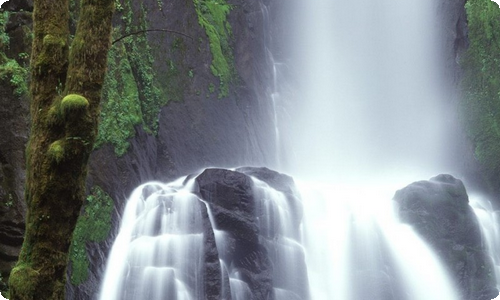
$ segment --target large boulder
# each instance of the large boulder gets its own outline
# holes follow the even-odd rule
[[[496,285],[493,264],[485,247],[479,223],[472,209],[469,205],[468,196],[464,184],[459,180],[450,175],[439,175],[428,180],[415,182],[396,192],[394,199],[397,203],[399,216],[403,222],[410,224],[423,239],[427,241],[447,267],[457,286],[462,299],[473,300],[489,300],[494,298],[499,294]]]
[[[212,215],[214,225],[220,237],[218,242],[219,254],[226,267],[231,278],[239,280],[248,286],[251,299],[274,299],[278,297],[277,293],[286,293],[290,299],[309,300],[308,283],[304,255],[302,247],[296,247],[294,262],[285,261],[279,253],[285,248],[290,249],[288,241],[298,238],[289,232],[296,233],[301,222],[302,211],[295,192],[295,188],[292,178],[266,168],[254,168],[246,167],[233,170],[221,169],[208,169],[204,171],[196,178],[197,186],[196,191],[209,207]],[[273,193],[283,196],[280,200],[284,200],[285,205],[290,211],[290,218],[286,224],[277,224],[283,220],[274,219],[275,215],[268,201],[273,201]],[[281,229],[284,226],[290,226],[287,237]],[[289,274],[282,274],[286,270],[294,270]],[[264,221],[269,215],[273,216],[270,221]],[[271,191],[271,194],[262,193],[262,190]]]
[[[229,236],[225,238],[231,241],[224,254],[223,258],[228,266],[238,270],[242,280],[248,284],[252,292],[253,299],[273,299],[272,274],[272,265],[265,248],[259,242],[258,226],[256,218],[255,203],[252,188],[252,182],[249,176],[241,173],[223,169],[207,169],[197,177],[196,181],[198,185],[200,197],[208,203],[215,222],[216,229],[226,231]]]

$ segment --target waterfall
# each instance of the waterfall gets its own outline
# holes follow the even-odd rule
[[[349,300],[368,299],[460,299],[458,288],[445,268],[442,260],[412,227],[400,223],[394,212],[392,197],[397,190],[412,182],[442,173],[453,173],[457,169],[445,159],[453,154],[448,113],[445,104],[450,94],[443,83],[448,79],[442,77],[444,65],[440,60],[438,5],[433,0],[413,1],[394,1],[388,0],[366,1],[315,0],[294,2],[295,10],[299,16],[293,26],[294,39],[292,45],[295,49],[293,64],[297,67],[298,97],[294,128],[295,137],[290,146],[296,152],[289,168],[295,179],[303,179],[301,188],[304,206],[304,239],[312,300],[333,299]]]
[[[401,224],[396,217],[390,200],[398,186],[394,182],[390,185],[376,184],[372,185],[323,183],[315,182],[300,182],[300,188],[305,206],[304,232],[311,292],[313,300],[339,299],[343,300],[372,299],[376,300],[409,299],[421,300],[458,299],[449,278],[434,253],[408,225]]]
[[[159,300],[165,299],[198,300],[211,299],[205,293],[209,279],[204,277],[206,265],[207,252],[216,252],[220,263],[220,283],[218,295],[223,299],[244,300],[255,299],[246,275],[249,271],[234,264],[231,252],[235,246],[234,233],[219,229],[217,225],[218,221],[211,211],[211,203],[201,197],[195,187],[195,178],[182,178],[171,183],[165,184],[154,182],[144,184],[136,188],[128,200],[119,233],[112,248],[107,266],[100,296],[102,300],[142,299]],[[254,217],[258,224],[259,244],[263,246],[272,266],[272,273],[269,278],[272,284],[271,299],[282,300],[304,299],[307,289],[307,280],[304,276],[304,253],[298,223],[293,221],[296,217],[297,212],[285,195],[257,178],[250,177],[252,182],[252,192],[256,208]],[[208,249],[207,234],[214,233],[216,249]],[[204,228],[203,208],[207,209],[208,228]],[[254,264],[246,258],[246,264]]]
[[[253,194],[243,197],[242,182],[235,183],[236,191],[226,192],[234,203],[225,198],[218,204],[213,198],[218,189],[227,189],[227,181],[210,183],[214,189],[203,195],[196,183],[200,176],[184,178],[168,184],[153,182],[138,187],[132,194],[125,209],[119,234],[112,248],[101,291],[101,299],[143,299],[324,300],[459,300],[457,287],[441,260],[415,229],[399,220],[392,199],[395,192],[410,183],[439,173],[455,171],[442,160],[449,152],[447,117],[442,98],[448,93],[443,88],[436,39],[436,5],[433,0],[411,1],[376,0],[370,1],[311,0],[293,2],[300,16],[292,28],[295,52],[290,65],[295,65],[298,99],[284,99],[280,92],[280,68],[285,65],[276,62],[271,47],[265,49],[266,58],[273,71],[270,92],[274,128],[268,129],[275,137],[276,165],[291,171],[299,188],[288,193],[271,186],[271,182],[249,175]],[[500,278],[498,216],[486,201],[474,200],[473,204],[482,227],[488,249],[496,266],[496,278]],[[292,116],[294,124],[280,122],[280,102],[293,101],[299,114]],[[294,140],[285,146],[282,128],[293,127]],[[261,5],[264,21],[269,24],[269,6]],[[283,160],[282,149],[292,149],[295,153]],[[217,261],[207,266],[207,255],[217,256]],[[207,246],[212,235],[215,249]],[[239,243],[237,235],[244,236]]]
[[[163,184],[156,182],[148,183],[140,186],[132,193],[126,206],[120,230],[111,251],[100,299],[112,300],[137,299],[169,299],[190,300],[203,298],[203,279],[201,270],[203,255],[203,227],[198,198],[190,192],[193,181],[183,184],[184,178],[169,184]]]

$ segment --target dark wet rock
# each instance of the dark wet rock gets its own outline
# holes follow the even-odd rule
[[[238,272],[241,279],[249,285],[253,295],[253,299],[270,299],[273,294],[272,283],[272,265],[269,259],[267,251],[259,242],[259,230],[256,218],[255,205],[251,178],[245,174],[223,169],[207,169],[196,178],[200,196],[208,203],[215,223],[216,229],[225,231],[232,242],[230,248],[226,247],[225,259],[227,265]]]
[[[11,0],[2,4],[1,7],[3,10],[12,11],[33,11],[33,0]]]
[[[468,196],[462,181],[450,175],[439,175],[427,181],[418,181],[396,192],[394,199],[398,204],[398,212],[402,221],[413,226],[417,233],[425,239],[436,252],[445,265],[452,276],[460,292],[462,299],[473,300],[489,300],[494,298],[499,294],[496,285],[494,267],[485,247],[478,221],[472,209],[468,203]]]
[[[0,141],[0,272],[3,278],[7,278],[10,271],[17,260],[18,254],[23,241],[25,226],[24,224],[25,220],[26,206],[24,201],[23,190],[25,178],[24,163],[24,151],[28,133],[27,126],[27,110],[28,102],[26,98],[20,99],[13,95],[13,89],[6,80],[1,80],[0,85],[0,128],[10,128],[12,131],[2,133]]]
[[[285,274],[275,276],[283,267],[278,256],[286,240],[282,240],[277,236],[270,238],[259,224],[259,219],[264,213],[261,196],[249,174],[254,175],[269,185],[278,187],[291,194],[295,189],[292,178],[265,168],[256,168],[244,167],[234,171],[223,169],[207,169],[196,178],[197,192],[200,196],[209,206],[217,230],[223,231],[225,245],[219,245],[220,249],[219,253],[230,273],[249,285],[252,295],[252,299],[275,299],[275,293],[273,287],[287,288],[283,292],[292,295],[298,299],[308,299],[307,277],[304,254],[301,247],[297,247],[296,258],[296,272],[293,283],[281,281]],[[291,206],[294,215],[300,215],[296,212],[297,206]],[[298,228],[300,220],[293,224]]]

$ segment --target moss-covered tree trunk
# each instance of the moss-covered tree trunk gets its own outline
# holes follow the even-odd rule
[[[31,62],[31,112],[32,124],[30,137],[27,149],[27,182],[25,194],[28,210],[25,239],[17,265],[12,271],[9,282],[10,288],[10,299],[64,299],[68,251],[73,231],[85,196],[84,183],[86,176],[88,159],[96,137],[101,90],[106,70],[107,53],[110,46],[111,20],[114,8],[114,0],[82,0],[78,25],[71,47],[69,47],[69,0],[35,0],[33,16],[34,22],[34,37]]]

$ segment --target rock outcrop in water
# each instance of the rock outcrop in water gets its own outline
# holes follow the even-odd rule
[[[309,300],[308,281],[303,248],[300,243],[299,229],[301,212],[295,194],[291,193],[295,188],[292,178],[265,168],[241,168],[241,172],[223,169],[208,169],[196,177],[192,176],[166,184],[152,182],[139,186],[128,200],[119,234],[112,249],[100,299],[110,300],[141,299],[239,300]],[[254,174],[250,176],[242,172]]]
[[[295,239],[300,240],[298,236],[286,236],[287,229],[296,234],[300,225],[302,213],[301,207],[294,191],[295,187],[291,177],[270,170],[266,168],[253,168],[247,167],[237,169],[233,171],[222,169],[207,169],[196,178],[199,196],[209,204],[215,225],[215,229],[221,231],[223,243],[218,244],[220,258],[224,261],[231,279],[241,281],[249,287],[250,299],[283,299],[283,294],[291,300],[303,300],[308,299],[308,287],[307,272],[302,247],[292,263],[281,257],[276,257],[280,252],[284,255],[286,239]],[[279,203],[275,203],[276,206],[269,206],[264,202],[275,201],[272,196],[260,193],[255,181],[251,176],[265,183],[276,191],[283,194],[286,205],[279,208],[287,211],[292,217],[288,224],[281,223],[274,209],[278,209]],[[292,274],[284,274],[285,268],[293,270]],[[272,224],[267,223],[265,218],[270,218]],[[293,228],[279,228],[289,226]]]
[[[477,218],[469,204],[468,196],[462,181],[450,175],[439,175],[427,181],[418,181],[396,192],[394,199],[398,204],[398,212],[402,221],[413,226],[418,233],[430,244],[447,267],[459,289],[462,299],[473,300],[489,300],[494,298],[499,294],[496,285],[493,264],[487,252]]]

